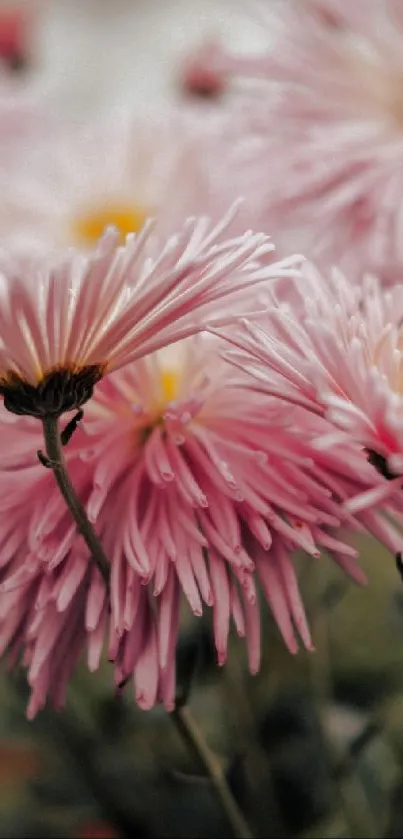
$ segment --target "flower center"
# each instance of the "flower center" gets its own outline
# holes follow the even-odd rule
[[[111,202],[109,203],[101,204],[79,215],[74,219],[73,226],[73,231],[74,239],[85,245],[90,246],[96,243],[103,233],[106,227],[111,226],[115,227],[120,231],[123,242],[127,234],[139,232],[149,215],[147,208],[119,202],[115,203]]]
[[[390,64],[386,62],[379,56],[357,46],[348,51],[346,70],[354,75],[356,83],[360,90],[360,107],[371,110],[375,115],[380,112],[392,119],[395,124],[403,127],[403,99],[402,94],[403,72],[403,64],[399,67],[391,60]]]
[[[171,369],[162,369],[160,376],[160,383],[161,393],[164,404],[168,403],[176,399],[178,394],[179,376],[178,372]]]
[[[0,394],[4,400],[4,406],[12,413],[40,418],[48,416],[59,416],[65,412],[80,408],[92,396],[95,385],[102,378],[104,371],[102,365],[89,365],[77,368],[67,366],[56,368],[46,373],[36,385],[31,384],[22,377],[11,370],[0,378]]]
[[[169,405],[174,409],[173,403],[179,394],[180,373],[173,368],[163,367],[158,369],[158,374],[153,399],[148,411],[143,415],[144,424],[140,432],[142,444],[145,444],[156,427],[164,427],[166,420],[166,411]],[[139,392],[133,401],[136,405],[141,404],[141,395]]]

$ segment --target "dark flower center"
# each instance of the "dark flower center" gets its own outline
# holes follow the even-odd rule
[[[367,458],[369,462],[373,465],[382,476],[388,480],[392,480],[399,476],[393,472],[389,469],[388,464],[386,458],[377,452],[371,449],[366,449]]]
[[[10,412],[20,415],[27,415],[39,418],[47,416],[59,416],[65,412],[79,408],[92,396],[95,384],[102,378],[104,372],[101,365],[90,365],[77,369],[70,369],[63,367],[52,370],[44,376],[37,386],[28,383],[12,370],[0,379],[0,393],[4,399],[4,405]]]

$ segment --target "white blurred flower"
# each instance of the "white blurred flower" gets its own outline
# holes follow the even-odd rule
[[[217,39],[240,51],[253,50],[260,45],[264,35],[254,19],[245,22],[242,5],[235,0],[204,0],[200,3],[187,0],[59,0],[52,2],[42,0],[43,9],[37,30],[36,48],[38,59],[38,74],[48,84],[53,105],[60,113],[82,116],[97,112],[112,103],[118,105],[128,102],[139,109],[151,101],[157,104],[175,99],[178,91],[179,69],[183,60],[208,39]]]
[[[217,219],[233,201],[233,190],[227,198],[219,180],[220,144],[229,141],[224,137],[220,114],[206,121],[191,111],[170,108],[139,116],[131,109],[115,108],[96,119],[78,127],[69,121],[56,121],[38,136],[35,142],[12,167],[0,167],[0,187],[4,196],[0,209],[0,233],[2,244],[18,250],[35,245],[49,247],[72,245],[85,249],[92,246],[109,225],[119,228],[123,238],[127,233],[139,231],[148,217],[156,217],[161,232],[168,234],[189,215],[208,215]],[[240,217],[239,222],[243,230],[247,226]]]

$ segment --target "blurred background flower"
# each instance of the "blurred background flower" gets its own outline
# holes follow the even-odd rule
[[[278,245],[287,249],[290,243],[326,268],[335,263],[346,269],[351,280],[360,280],[364,271],[374,270],[386,284],[396,281],[402,261],[402,123],[400,90],[403,71],[403,25],[402,8],[398,0],[358,0],[353,5],[339,0],[286,0],[260,4],[262,24],[272,36],[271,46],[259,54],[237,55],[225,46],[221,63],[228,77],[249,82],[244,130],[235,146],[232,166],[247,167],[251,178],[251,202],[259,202],[262,228],[270,230]],[[253,142],[247,140],[248,124],[252,119],[255,125]]]

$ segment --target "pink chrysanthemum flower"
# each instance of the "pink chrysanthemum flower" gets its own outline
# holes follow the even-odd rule
[[[147,709],[159,700],[172,710],[175,693],[175,658],[182,594],[197,617],[206,605],[212,608],[215,643],[220,665],[226,661],[228,632],[232,620],[239,635],[246,637],[250,670],[257,672],[260,656],[258,584],[261,588],[290,652],[297,652],[297,634],[308,648],[312,646],[290,554],[300,547],[315,557],[324,549],[359,583],[364,577],[355,562],[356,552],[340,533],[341,502],[361,489],[377,486],[383,481],[358,448],[348,442],[319,453],[312,445],[319,424],[327,422],[253,390],[253,380],[243,377],[221,357],[222,344],[199,335],[176,347],[130,364],[101,382],[88,406],[83,427],[78,429],[66,448],[67,467],[111,564],[110,595],[76,530],[50,475],[36,461],[34,452],[40,444],[35,421],[0,412],[2,440],[0,483],[1,649],[15,660],[21,651],[32,689],[30,716],[50,697],[58,705],[63,702],[66,686],[81,652],[86,649],[90,670],[98,666],[105,635],[118,686],[133,676],[138,704]],[[353,529],[368,527],[393,550],[398,550],[398,535],[371,510],[358,519],[350,515],[342,523]]]
[[[225,231],[234,214],[230,214],[213,228],[206,219],[188,219],[177,235],[171,237],[160,247],[150,236],[150,225],[146,225],[138,236],[129,236],[124,246],[118,247],[119,233],[113,230],[108,231],[93,252],[83,256],[72,250],[56,260],[25,260],[13,269],[4,256],[0,278],[0,391],[9,410],[35,416],[56,415],[81,405],[89,398],[96,382],[105,374],[137,358],[202,329],[208,321],[219,319],[229,297],[242,307],[242,297],[256,283],[289,271],[284,264],[260,269],[258,260],[274,249],[265,236],[248,233],[236,239],[223,239]]]
[[[403,472],[403,349],[402,331],[403,305],[403,285],[396,285],[387,291],[383,290],[375,278],[367,276],[361,287],[349,284],[345,277],[335,270],[328,281],[311,265],[305,264],[302,269],[302,277],[295,285],[295,290],[300,299],[294,307],[283,303],[273,305],[259,323],[245,323],[231,339],[237,347],[228,353],[232,361],[255,376],[257,388],[304,407],[313,414],[324,415],[341,430],[339,435],[333,427],[330,440],[342,439],[345,433],[371,453],[372,460],[378,455],[378,468],[386,458],[390,472],[399,475]],[[391,480],[390,492],[395,487]]]
[[[248,166],[255,199],[261,203],[261,229],[269,228],[279,248],[286,247],[292,233],[293,245],[322,265],[335,264],[342,266],[350,278],[359,279],[363,270],[375,271],[384,282],[392,282],[397,264],[402,262],[403,140],[403,113],[401,101],[403,70],[403,15],[400,0],[287,0],[275,7],[280,20],[271,50],[262,56],[229,60],[227,70],[258,80],[267,115],[259,130],[262,141],[259,155],[250,144],[250,155],[243,164]],[[267,9],[272,29],[275,12]]]

